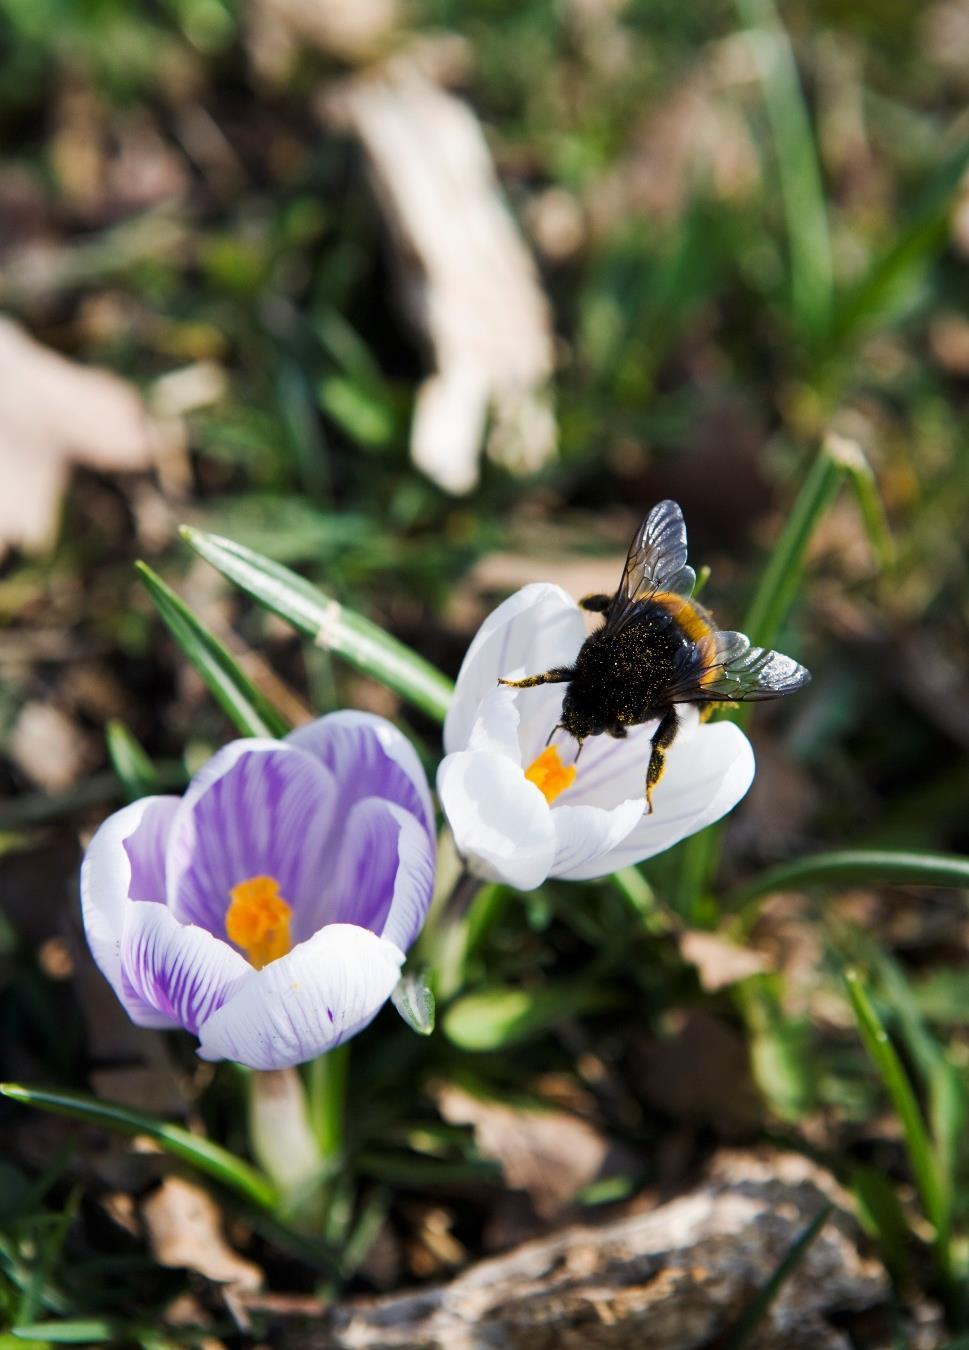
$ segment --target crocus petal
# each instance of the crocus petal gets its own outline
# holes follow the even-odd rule
[[[396,803],[412,813],[432,832],[434,827],[433,810],[425,773],[409,740],[386,718],[364,712],[338,711],[327,715],[291,733],[286,739],[288,743],[315,757],[329,769],[339,787],[341,805],[345,808],[366,797],[379,797]]]
[[[269,875],[278,883],[281,896],[293,907],[293,932],[297,938],[307,930],[302,916],[316,905],[332,867],[331,830],[337,811],[337,788],[330,770],[313,757],[291,745],[270,740],[253,739],[231,743],[216,754],[193,781],[179,807],[171,833],[166,861],[168,905],[177,919],[203,927],[221,940],[232,888],[253,876]]]
[[[314,919],[312,931],[329,924],[353,924],[385,937],[406,952],[423,925],[433,892],[436,843],[419,821],[406,809],[375,797],[356,803],[347,814],[332,875],[328,881],[323,904]]]
[[[555,852],[555,832],[548,803],[539,789],[525,778],[519,765],[500,755],[466,750],[446,756],[440,766],[437,779],[438,791],[458,849],[478,875],[487,880],[500,880],[525,891],[541,884],[551,869]]]
[[[621,844],[632,832],[642,817],[645,805],[642,796],[625,801],[610,811],[593,806],[556,806],[551,813],[556,835],[556,850],[552,871],[555,876],[573,876],[578,867],[590,867]],[[605,871],[615,870],[611,865]]]
[[[142,1025],[170,1025],[196,1033],[200,1024],[221,1006],[242,981],[250,977],[253,969],[236,950],[197,926],[180,924],[164,905],[133,901],[128,907],[121,947],[121,999],[133,1020]]]
[[[583,617],[575,602],[560,587],[545,583],[533,583],[523,588],[503,602],[483,623],[467,651],[456,682],[455,695],[447,714],[444,731],[445,750],[449,753],[465,749],[482,699],[493,689],[500,677],[518,673],[532,674],[573,662],[586,635]]]
[[[238,986],[234,994],[199,1028],[201,1058],[212,1060],[229,1059],[258,1070],[293,1066],[311,1059],[347,1039],[367,1025],[389,997],[398,980],[404,955],[395,945],[365,929],[339,923],[325,927],[286,956],[253,973]]]
[[[507,758],[520,767],[523,763],[519,737],[519,712],[516,692],[510,688],[498,686],[485,695],[478,708],[476,717],[468,738],[467,749],[496,754]]]
[[[754,760],[750,744],[740,729],[730,723],[718,723],[701,727],[683,747],[675,743],[668,757],[668,767],[653,796],[654,812],[645,816],[616,848],[592,861],[577,864],[559,874],[570,879],[581,880],[601,876],[664,851],[683,839],[719,819],[734,807],[747,791],[753,778]]]
[[[135,875],[138,879],[138,900],[165,901],[165,876],[159,845],[167,835],[179,801],[177,797],[157,796],[143,798],[112,814],[100,826],[87,849],[81,871],[81,896],[83,920],[88,943],[97,964],[120,998],[121,992],[121,965],[120,942]]]

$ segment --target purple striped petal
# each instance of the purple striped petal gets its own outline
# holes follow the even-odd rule
[[[127,907],[131,898],[164,902],[165,884],[163,850],[179,801],[178,797],[156,796],[141,799],[112,814],[100,826],[87,849],[81,869],[81,891],[82,913],[87,940],[96,963],[120,997],[121,965],[120,945]]]
[[[371,798],[354,804],[343,823],[337,855],[322,901],[312,917],[312,932],[328,924],[353,924],[388,938],[405,952],[419,933],[432,897],[436,843],[411,812],[389,802]]]
[[[210,1060],[230,1059],[255,1069],[283,1068],[308,1061],[364,1029],[388,999],[399,978],[403,953],[393,944],[365,929],[337,923],[326,927],[284,957],[264,967],[238,986],[234,994],[199,1027],[200,1057]]]
[[[232,888],[252,877],[266,874],[277,881],[281,895],[293,908],[292,931],[297,942],[314,930],[312,920],[332,869],[332,826],[338,814],[336,785],[329,769],[296,747],[273,741],[254,740],[233,742],[215,755],[191,783],[175,817],[167,853],[168,906],[179,921],[199,925],[222,940]]]
[[[226,942],[221,942],[204,929],[179,923],[163,905],[134,902],[129,906],[121,948],[121,998],[133,1021],[158,1026],[157,1014],[167,1023],[197,1033],[200,1024],[208,1019],[243,982],[254,975],[253,967]],[[157,1016],[146,1019],[145,1008]]]
[[[340,711],[325,716],[289,734],[286,741],[319,760],[332,774],[339,787],[341,807],[346,811],[359,801],[371,797],[379,797],[397,804],[412,813],[431,833],[434,828],[432,804],[424,770],[410,742],[392,723],[377,715],[352,711]]]

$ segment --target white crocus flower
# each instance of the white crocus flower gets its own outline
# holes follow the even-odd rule
[[[701,724],[695,707],[680,705],[681,729],[668,753],[665,772],[653,794],[653,814],[646,814],[644,783],[655,721],[631,728],[625,740],[603,735],[588,738],[577,766],[578,744],[560,730],[547,748],[550,732],[560,722],[564,683],[519,690],[497,685],[500,678],[518,679],[537,670],[572,665],[587,634],[582,611],[560,586],[541,583],[525,586],[499,606],[481,626],[464,659],[443,731],[446,754],[438,773],[438,792],[458,848],[475,875],[526,890],[537,887],[549,876],[580,880],[602,876],[661,852],[727,814],[747,792],[755,770],[752,748],[740,728],[728,722]]]

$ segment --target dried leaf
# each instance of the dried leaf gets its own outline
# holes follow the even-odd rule
[[[477,481],[480,448],[489,416],[488,453],[514,471],[527,472],[544,463],[555,452],[556,428],[546,388],[554,364],[550,314],[530,256],[505,205],[481,126],[469,107],[428,80],[415,57],[401,56],[343,85],[327,100],[326,113],[358,137],[366,153],[373,182],[395,244],[405,302],[415,324],[427,336],[436,369],[419,389],[410,437],[414,463],[448,491],[467,493]]]
[[[441,1084],[436,1095],[441,1114],[452,1124],[471,1124],[479,1151],[500,1163],[508,1187],[526,1190],[538,1214],[549,1219],[571,1202],[577,1192],[600,1176],[611,1151],[610,1142],[590,1124],[566,1111],[518,1107],[474,1096],[453,1084]]]
[[[249,7],[248,50],[254,69],[264,79],[278,83],[290,73],[300,45],[309,44],[328,54],[353,62],[363,61],[374,56],[388,41],[401,22],[400,0],[355,0],[349,4],[344,0],[254,0]]]
[[[742,947],[714,933],[699,931],[686,931],[679,936],[679,948],[684,959],[696,967],[701,984],[705,990],[712,992],[770,968],[767,958],[757,951]]]
[[[258,1266],[240,1256],[228,1246],[223,1235],[220,1211],[206,1191],[178,1177],[170,1177],[142,1203],[142,1214],[153,1255],[160,1265],[192,1270],[217,1283],[233,1286],[240,1291],[256,1290],[262,1282],[262,1272]]]
[[[85,368],[36,343],[18,325],[0,317],[0,556],[11,546],[34,550],[43,548],[53,532],[72,461],[105,471],[139,471],[151,466],[155,452],[156,428],[147,416],[138,393],[122,379],[106,371]]]

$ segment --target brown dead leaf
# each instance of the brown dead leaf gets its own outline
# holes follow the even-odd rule
[[[152,1253],[161,1266],[190,1269],[215,1282],[232,1286],[241,1291],[256,1290],[262,1282],[262,1271],[257,1265],[241,1257],[227,1244],[222,1231],[221,1212],[205,1191],[178,1177],[169,1177],[143,1203],[141,1209]]]
[[[268,81],[279,82],[290,73],[301,45],[312,45],[333,56],[354,63],[373,58],[391,40],[402,19],[400,0],[331,0],[253,0],[248,9],[248,49],[250,59],[257,74]]]
[[[754,950],[741,947],[729,940],[714,933],[699,931],[686,931],[679,935],[679,948],[684,959],[696,967],[702,987],[709,992],[713,992],[768,969],[770,963],[764,955]]]
[[[0,317],[0,555],[12,546],[38,551],[46,545],[56,525],[61,498],[66,488],[71,463],[80,463],[96,469],[119,472],[144,470],[153,463],[158,429],[147,416],[138,393],[121,378],[104,370],[85,368],[40,345],[12,321]]]
[[[401,55],[336,88],[325,100],[324,115],[356,136],[364,149],[372,181],[394,243],[404,302],[414,323],[428,339],[435,369],[418,390],[411,433],[413,461],[442,487],[455,494],[469,491],[477,481],[480,448],[487,432],[487,453],[514,471],[533,471],[555,452],[556,430],[547,387],[553,368],[553,337],[549,311],[534,265],[500,193],[498,181],[482,129],[472,109],[428,78],[415,55]]]
[[[609,1141],[587,1122],[563,1110],[523,1108],[477,1097],[452,1084],[441,1084],[436,1093],[437,1104],[444,1118],[451,1123],[472,1125],[476,1143],[481,1152],[499,1163],[508,1186],[527,1191],[537,1213],[548,1219],[570,1203],[578,1191],[600,1176],[611,1150]]]
[[[90,741],[71,718],[52,704],[32,701],[23,706],[10,734],[7,752],[17,766],[33,783],[49,792],[63,791],[76,782],[97,757]]]

